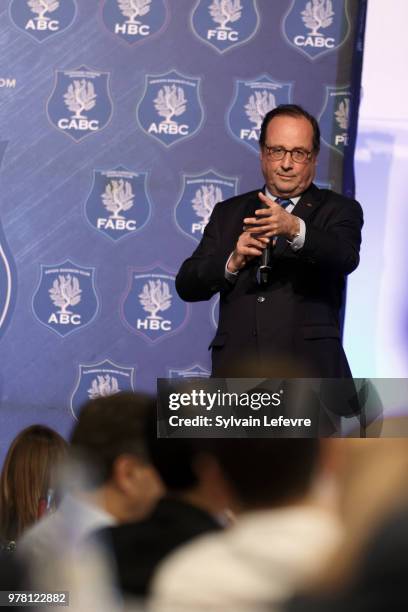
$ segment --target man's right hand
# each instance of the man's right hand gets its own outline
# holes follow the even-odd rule
[[[261,255],[263,251],[268,245],[271,239],[267,237],[254,236],[248,231],[244,231],[239,237],[235,248],[227,264],[227,270],[230,272],[235,273],[242,269],[250,260]]]

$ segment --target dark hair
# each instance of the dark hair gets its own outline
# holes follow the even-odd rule
[[[112,475],[112,469],[115,461],[121,454],[132,454],[143,460],[148,460],[146,445],[146,430],[148,415],[156,413],[156,403],[154,398],[143,393],[121,392],[110,396],[100,397],[89,401],[82,407],[77,424],[73,428],[70,439],[74,454],[84,461],[91,479],[90,486],[99,486],[107,482]]]
[[[320,129],[317,121],[315,118],[299,105],[291,104],[283,104],[276,107],[267,113],[264,118],[261,127],[259,141],[260,146],[265,145],[266,135],[266,131],[269,124],[276,116],[288,116],[296,118],[302,117],[308,120],[311,124],[313,131],[313,151],[317,154],[320,149]]]
[[[222,444],[215,443],[212,452],[216,458],[226,478],[232,487],[240,503],[249,508],[284,505],[300,498],[308,492],[318,463],[320,444],[318,439],[280,439],[224,439]]]
[[[200,449],[197,439],[165,438],[157,438],[156,433],[155,423],[151,422],[149,440],[149,450],[152,464],[158,472],[165,487],[171,492],[179,493],[188,491],[198,484],[198,479],[194,469],[195,460]]]
[[[0,538],[5,542],[18,539],[23,532],[37,520],[40,499],[46,496],[48,489],[56,487],[56,469],[65,457],[67,449],[67,445],[64,439],[56,432],[48,427],[41,425],[33,425],[21,431],[12,442],[6,456],[0,478]]]
[[[157,425],[156,415],[152,415],[149,420],[148,433],[148,445],[151,462],[158,473],[164,485],[169,491],[177,494],[187,492],[200,483],[195,468],[197,457],[208,448],[208,440],[197,438],[157,438]],[[185,387],[177,386],[178,389],[185,388],[186,390],[193,388],[190,381],[186,381]],[[183,416],[193,416],[189,408],[183,409]]]

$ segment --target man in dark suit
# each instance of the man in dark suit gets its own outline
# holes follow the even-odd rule
[[[289,362],[295,375],[318,377],[350,377],[351,373],[341,342],[340,315],[346,276],[358,266],[363,216],[360,204],[330,190],[320,190],[313,183],[320,144],[320,131],[316,119],[298,105],[281,105],[266,114],[260,131],[260,159],[266,186],[260,191],[249,192],[216,205],[198,248],[182,265],[177,277],[176,286],[180,297],[187,301],[207,300],[220,291],[220,312],[218,330],[212,342],[212,376],[274,375],[276,363]]]

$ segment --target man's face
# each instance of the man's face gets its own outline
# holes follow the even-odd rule
[[[267,188],[275,196],[291,198],[301,194],[308,188],[314,178],[317,158],[313,151],[313,127],[305,117],[294,117],[281,115],[272,119],[267,127],[265,142],[267,146],[280,147],[290,150],[299,149],[312,153],[311,157],[302,163],[293,161],[289,153],[285,153],[284,157],[278,161],[270,157],[265,147],[261,147],[260,156],[262,170]]]

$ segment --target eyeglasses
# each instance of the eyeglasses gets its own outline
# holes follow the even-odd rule
[[[299,148],[295,148],[291,150],[286,149],[282,147],[276,146],[270,146],[265,144],[263,145],[268,157],[272,159],[277,161],[281,160],[285,157],[286,153],[289,153],[293,161],[299,163],[304,163],[310,159],[313,153]]]

